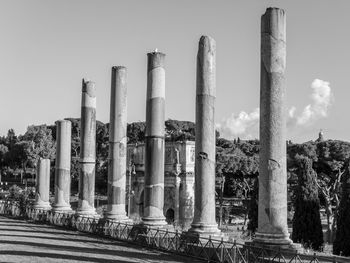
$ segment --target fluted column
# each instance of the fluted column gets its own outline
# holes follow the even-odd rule
[[[80,149],[80,160],[79,183],[79,196],[77,212],[78,215],[95,216],[96,214],[94,205],[95,183],[95,173],[96,151],[96,96],[95,83],[90,81],[83,80],[82,87],[82,103],[81,110]]]
[[[108,170],[108,200],[107,211],[105,215],[105,218],[120,221],[128,219],[126,215],[125,204],[126,174],[127,130],[127,84],[126,86],[127,70],[124,66],[112,67],[111,92],[110,112],[109,135],[109,147]]]
[[[268,8],[261,19],[261,75],[260,98],[260,150],[259,173],[259,197],[258,230],[254,242],[269,245],[275,245],[282,246],[291,244],[292,242],[289,238],[287,219],[287,181],[286,158],[286,123],[285,100],[285,78],[286,54],[286,20],[284,10],[276,8]]]
[[[33,206],[35,209],[50,210],[51,206],[49,201],[50,183],[50,160],[48,159],[39,159],[37,166],[37,178],[36,197],[35,202]]]
[[[158,226],[165,225],[165,218],[163,214],[164,200],[164,145],[165,97],[165,75],[164,64],[165,54],[156,51],[148,54],[148,65],[147,70],[148,74],[147,85],[146,118],[145,147],[145,179],[144,202],[144,215],[142,219],[144,225]]]
[[[199,43],[199,47],[197,57],[197,77],[196,100],[195,155],[195,205],[193,222],[189,231],[201,235],[221,235],[217,225],[215,216],[216,212],[215,205],[215,167],[216,161],[215,157],[216,151],[215,144],[216,140],[215,133],[215,109],[216,87],[216,45],[215,40],[207,36],[201,36]]]
[[[71,160],[71,122],[67,120],[60,120],[56,122],[56,140],[57,144],[56,151],[55,179],[55,201],[53,205],[53,211],[71,211],[70,200],[71,174],[70,176]]]

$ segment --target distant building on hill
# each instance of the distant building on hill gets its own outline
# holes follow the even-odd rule
[[[316,142],[320,142],[324,141],[324,137],[322,129],[319,131],[319,135],[317,140],[316,141]]]

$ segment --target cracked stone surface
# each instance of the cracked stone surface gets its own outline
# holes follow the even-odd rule
[[[124,66],[112,67],[111,99],[110,106],[109,145],[108,172],[108,186],[107,190],[108,194],[108,202],[106,214],[106,217],[110,219],[120,220],[127,219],[126,215],[125,206],[126,174],[126,164],[127,126],[127,84],[126,86],[127,70]]]
[[[261,79],[260,102],[260,145],[259,190],[259,208],[257,240],[260,242],[279,244],[290,244],[287,222],[287,181],[286,158],[286,123],[285,100],[285,75],[284,77],[286,62],[286,23],[284,10],[276,8],[268,8],[261,19]]]
[[[23,263],[32,262],[44,263],[63,262],[78,263],[82,262],[121,263],[146,263],[167,262],[171,263],[190,262],[204,262],[190,258],[158,251],[148,250],[142,247],[123,242],[107,239],[97,238],[91,235],[62,229],[47,225],[32,224],[22,220],[16,220],[3,217],[0,217],[0,262],[19,262]]]

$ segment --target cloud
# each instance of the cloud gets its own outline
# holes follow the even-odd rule
[[[296,125],[302,126],[303,125],[309,125],[313,123],[317,120],[328,116],[329,109],[334,99],[333,95],[331,90],[330,83],[319,79],[315,79],[311,84],[311,88],[313,91],[311,97],[312,102],[305,107],[300,116],[289,116],[292,118],[296,118]]]
[[[233,114],[229,117],[222,120],[220,124],[217,125],[217,128],[223,138],[231,139],[236,138],[243,135],[245,139],[250,139],[257,138],[256,134],[258,130],[259,116],[259,108],[257,108],[250,113],[242,111],[237,115]]]
[[[329,109],[333,102],[334,98],[329,82],[318,79],[315,79],[311,84],[312,93],[310,97],[311,99],[311,103],[304,107],[300,114],[297,114],[297,109],[294,105],[287,110],[287,126],[289,130],[298,127],[309,126],[319,119],[327,117],[329,113]],[[222,120],[217,126],[222,138],[233,139],[239,137],[243,139],[251,139],[258,138],[259,124],[259,108],[255,108],[250,114],[242,110],[238,115],[233,114],[229,117]]]

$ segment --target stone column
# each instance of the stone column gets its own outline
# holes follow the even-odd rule
[[[191,229],[188,231],[201,235],[221,235],[217,225],[215,215],[215,179],[216,149],[215,122],[214,118],[215,114],[216,82],[216,45],[215,40],[207,36],[201,36],[199,43],[199,48],[197,56],[197,77],[196,100],[195,155],[195,201],[194,216]]]
[[[144,202],[144,215],[142,219],[144,225],[155,226],[161,226],[166,224],[164,214],[163,216],[164,198],[164,149],[165,95],[165,75],[164,64],[165,54],[156,51],[148,54],[148,66],[147,70],[148,74],[147,85],[146,118],[145,147],[145,179]]]
[[[67,120],[60,120],[56,122],[57,131],[56,132],[56,139],[57,143],[56,152],[55,180],[55,201],[53,207],[53,211],[59,211],[57,212],[67,211],[71,211],[70,200],[71,174],[70,176],[71,160],[71,122]]]
[[[281,247],[293,243],[289,238],[287,222],[287,181],[286,158],[286,123],[285,100],[285,77],[284,75],[286,63],[286,22],[284,10],[276,8],[268,8],[261,19],[261,77],[260,100],[260,151],[259,174],[259,196],[258,229],[254,242],[269,245],[277,245]]]
[[[79,183],[79,194],[78,207],[76,212],[78,215],[91,216],[96,216],[96,212],[94,206],[95,182],[95,170],[96,148],[96,106],[95,83],[90,81],[83,80],[82,87],[82,96],[81,119],[80,140],[81,138],[80,147],[80,160]]]
[[[112,67],[111,92],[110,113],[109,134],[109,147],[108,170],[108,202],[107,211],[105,215],[106,219],[117,220],[119,221],[128,219],[126,215],[125,204],[126,175],[127,143],[127,88],[126,84],[127,70],[125,67]]]
[[[179,225],[184,229],[189,229],[193,220],[194,208],[194,182],[195,182],[193,173],[183,173],[180,175],[181,183],[180,181],[179,194]]]
[[[50,182],[50,160],[48,159],[41,159],[38,161],[37,168],[37,180],[36,199],[33,207],[36,209],[45,210],[50,210],[51,206],[49,202]]]

